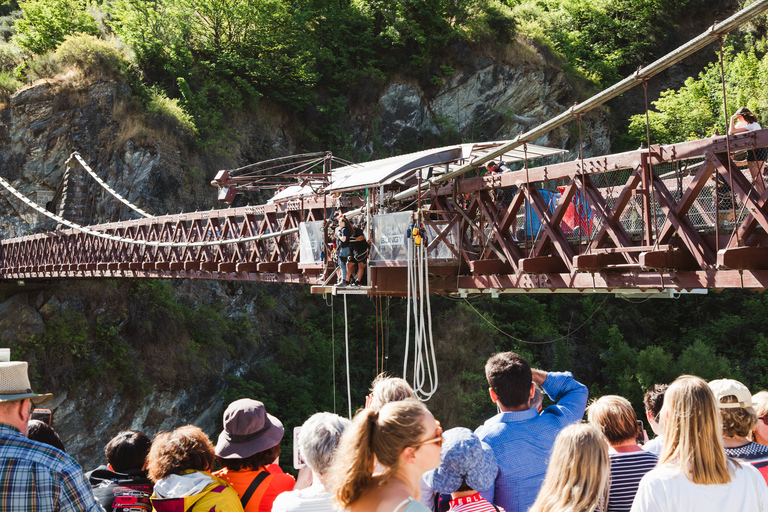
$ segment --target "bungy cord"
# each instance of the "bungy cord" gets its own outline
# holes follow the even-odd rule
[[[437,390],[438,382],[438,375],[432,328],[431,305],[429,296],[428,265],[428,244],[426,238],[422,238],[421,244],[417,245],[413,236],[407,238],[407,306],[406,345],[404,359],[403,378],[407,381],[410,340],[411,310],[413,310],[414,328],[414,363],[412,387],[417,397],[422,401],[428,401]],[[429,389],[425,388],[428,380]]]

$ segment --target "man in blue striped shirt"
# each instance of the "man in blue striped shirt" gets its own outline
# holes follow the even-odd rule
[[[28,421],[35,406],[51,398],[50,394],[41,395],[32,392],[27,373],[27,362],[0,362],[0,510],[4,512],[40,512],[59,511],[98,512],[103,510],[96,501],[79,465],[67,454],[51,446],[30,440],[26,437]]]
[[[485,369],[491,398],[498,406],[501,412],[488,420],[475,431],[478,437],[493,448],[499,467],[494,488],[480,492],[484,498],[510,512],[526,512],[535,501],[544,478],[551,449],[560,430],[569,424],[582,419],[588,398],[588,388],[574,380],[570,372],[547,372],[531,368],[523,357],[513,352],[505,352],[494,355],[487,361]],[[547,407],[540,415],[535,408],[529,407],[529,401],[535,392],[535,383],[557,404]]]

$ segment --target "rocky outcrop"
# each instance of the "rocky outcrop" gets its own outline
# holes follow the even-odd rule
[[[386,87],[377,105],[378,117],[374,119],[379,145],[388,150],[402,150],[412,147],[426,137],[448,140],[452,138],[467,141],[500,140],[510,139],[565,111],[574,101],[574,92],[562,71],[543,63],[539,66],[528,64],[516,66],[476,56],[469,66],[458,70],[443,80],[437,91],[423,91],[415,81],[396,81]],[[610,132],[606,113],[600,110],[584,118],[583,125],[585,155],[604,154],[610,150]],[[534,143],[578,151],[579,138],[574,138],[566,125],[539,139]],[[374,152],[375,139],[359,137],[355,142],[357,150]],[[361,129],[359,133],[368,133]]]
[[[15,341],[19,339],[41,334],[45,331],[45,325],[42,317],[29,303],[27,294],[22,293],[13,296],[0,305],[0,342],[6,343]]]

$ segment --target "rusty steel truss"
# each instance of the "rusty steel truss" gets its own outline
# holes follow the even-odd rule
[[[744,288],[762,290],[768,287],[768,194],[764,182],[760,148],[768,147],[768,129],[729,136],[731,154],[724,136],[545,166],[480,177],[461,179],[421,192],[423,222],[437,234],[427,241],[430,248],[447,244],[451,257],[430,262],[430,288],[433,293],[522,292],[564,291],[571,292]],[[368,191],[373,199],[365,204],[359,195],[318,197],[275,204],[155,217],[58,231],[5,240],[0,243],[0,279],[117,278],[178,278],[297,283],[311,285],[316,293],[335,290],[325,284],[333,266],[324,261],[300,264],[299,226],[303,222],[326,222],[324,255],[329,253],[331,212],[367,208],[368,217],[387,210],[417,209],[414,204],[394,203],[375,189]],[[406,269],[402,261],[371,261],[371,284],[363,293],[399,296],[406,293]],[[364,222],[370,241],[376,238],[370,223]]]

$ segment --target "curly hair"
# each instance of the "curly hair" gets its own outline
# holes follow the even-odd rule
[[[209,471],[212,467],[215,456],[213,446],[205,433],[198,427],[191,425],[187,425],[178,428],[171,432],[162,432],[155,437],[148,456],[148,478],[156,482],[172,474],[182,474],[188,470]]]
[[[723,435],[727,437],[748,437],[752,430],[756,428],[758,419],[755,411],[752,406],[744,408],[734,408],[720,409],[722,420]],[[735,403],[739,400],[732,395],[720,397],[720,403]]]

